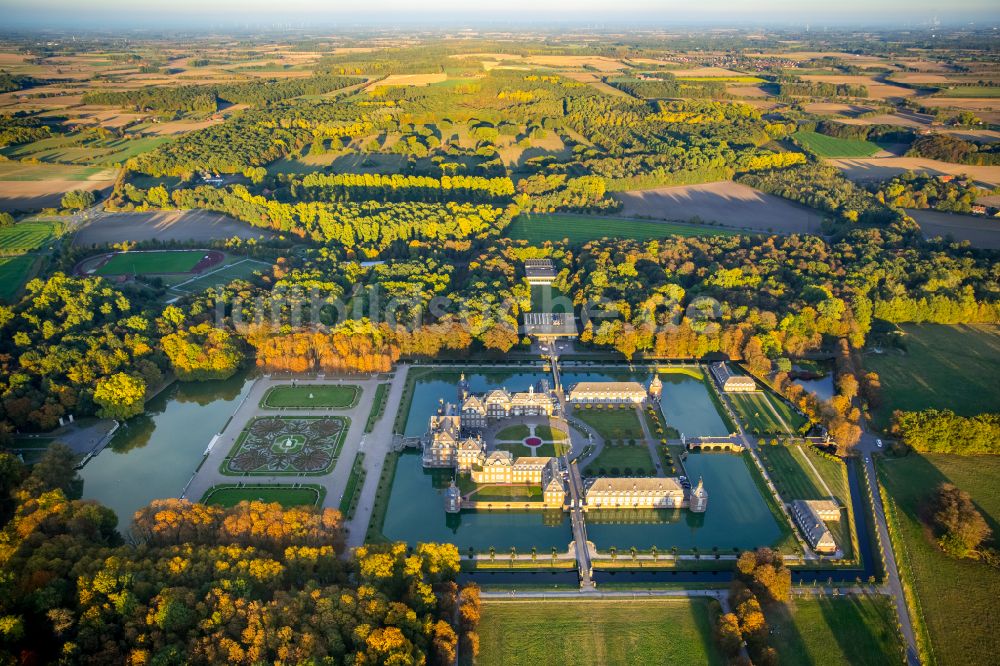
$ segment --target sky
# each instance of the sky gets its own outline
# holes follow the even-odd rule
[[[700,0],[696,2],[685,0],[0,0],[0,27],[140,26],[188,25],[291,24],[311,23],[328,25],[345,22],[386,25],[420,22],[506,22],[517,23],[544,22],[641,24],[746,23],[879,23],[914,24],[937,17],[942,23],[978,22],[1000,24],[1000,2],[996,0],[953,0],[943,4],[938,0]]]

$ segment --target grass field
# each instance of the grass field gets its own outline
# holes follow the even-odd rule
[[[386,383],[381,383],[377,385],[375,394],[373,398],[372,405],[365,427],[365,432],[368,433],[372,432],[377,421],[384,413],[390,384]]]
[[[46,221],[32,221],[21,222],[7,227],[0,227],[0,255],[19,255],[40,248],[54,238],[60,226],[58,222]]]
[[[641,476],[640,471],[645,474],[655,474],[655,466],[649,455],[649,449],[644,441],[635,445],[620,444],[616,445],[610,445],[606,443],[597,458],[587,466],[597,476],[603,476],[608,472],[613,476],[623,475],[628,476],[634,473]],[[617,474],[612,470],[618,470]]]
[[[538,425],[535,429],[535,435],[545,441],[560,440],[565,440],[569,438],[568,433],[561,429],[546,425]]]
[[[295,487],[288,485],[265,485],[240,487],[233,485],[217,485],[209,489],[201,499],[201,503],[226,507],[231,507],[243,501],[262,501],[270,503],[277,502],[284,507],[307,506],[319,506],[325,494],[325,489],[318,485],[310,485]]]
[[[591,427],[606,440],[630,439],[643,437],[643,431],[634,409],[578,409],[573,410],[573,415]]]
[[[805,421],[800,415],[795,412],[784,402],[775,398],[765,391],[758,391],[750,393],[729,393],[728,395],[737,413],[743,421],[746,428],[754,434],[793,434]]]
[[[893,410],[920,410],[933,407],[950,409],[961,415],[969,416],[988,411],[1000,411],[1000,384],[995,380],[1000,369],[1000,327],[993,325],[968,325],[954,326],[930,324],[903,325],[906,353],[888,349],[884,354],[866,354],[864,362],[866,370],[878,372],[882,385],[882,405],[873,413],[875,424],[881,427],[887,426]]]
[[[98,275],[107,276],[129,274],[143,275],[156,274],[179,273],[188,272],[204,258],[205,252],[201,250],[191,251],[160,251],[116,253],[103,265],[94,272]]]
[[[527,438],[531,430],[526,425],[520,424],[516,424],[504,428],[497,432],[494,439],[501,440],[518,441]]]
[[[235,280],[248,280],[257,272],[269,272],[271,265],[256,260],[239,257],[226,257],[230,263],[219,268],[212,268],[206,274],[192,279],[188,279],[173,286],[173,290],[188,293],[197,293],[213,287],[221,287],[227,285]]]
[[[686,237],[712,235],[730,235],[734,232],[712,227],[666,222],[658,222],[620,218],[579,215],[547,214],[517,216],[505,232],[511,239],[524,240],[534,243],[567,239],[574,243],[582,243],[606,237],[616,237],[643,240],[677,235]]]
[[[36,259],[34,255],[22,255],[13,257],[0,257],[0,300],[8,302],[12,301],[26,280]]]
[[[837,138],[814,132],[798,131],[792,135],[798,142],[821,157],[829,158],[850,157],[870,157],[881,150],[876,144],[863,140]]]
[[[142,153],[147,152],[171,140],[169,137],[156,137],[132,139],[115,137],[107,139],[91,140],[83,140],[79,137],[69,135],[61,135],[25,144],[9,147],[0,152],[13,160],[28,158],[36,159],[44,163],[82,164],[87,165],[115,164],[123,162]]]
[[[770,644],[778,651],[780,666],[838,666],[845,663],[854,666],[879,666],[892,663],[902,663],[902,647],[897,630],[894,610],[884,597],[840,597],[820,599],[798,599],[787,605],[770,606],[765,612],[771,632]]]
[[[1000,87],[992,86],[958,86],[960,87],[947,88],[941,89],[936,95],[940,97],[959,98],[993,98],[1000,97]]]
[[[918,599],[922,621],[930,640],[933,659],[941,665],[985,664],[996,663],[996,655],[1000,647],[1000,613],[982,611],[995,606],[1000,593],[1000,571],[981,562],[953,559],[943,554],[931,540],[918,517],[928,497],[940,482],[949,481],[970,493],[996,535],[1000,532],[1000,456],[910,455],[904,458],[888,460],[880,464],[880,477],[895,505],[894,517],[897,528],[894,535],[894,545],[904,581],[908,580]]]
[[[529,447],[522,444],[514,443],[500,443],[496,444],[496,448],[509,451],[516,457],[528,456],[557,457],[562,455],[568,451],[569,447],[569,443],[555,442],[547,442],[536,447]]]
[[[713,609],[705,599],[630,599],[618,601],[515,602],[490,600],[484,603],[479,627],[480,651],[477,666],[537,666],[541,664],[601,664],[605,666],[635,666],[673,664],[701,664],[718,665],[723,663],[712,639]]]
[[[114,170],[99,166],[88,166],[45,164],[23,164],[19,162],[13,161],[9,162],[0,162],[0,181],[11,181],[18,182],[56,180],[80,181],[95,180],[113,180],[115,176]]]
[[[361,392],[359,387],[354,385],[309,385],[297,386],[286,385],[270,387],[259,403],[262,408],[281,409],[288,408],[311,409],[342,409],[351,407],[355,404]]]

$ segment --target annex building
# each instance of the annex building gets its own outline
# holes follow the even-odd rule
[[[750,392],[758,390],[755,380],[751,376],[734,374],[727,364],[721,362],[711,364],[710,369],[712,375],[720,388],[726,392]]]
[[[687,508],[693,512],[701,513],[707,510],[708,495],[700,478],[696,489],[685,488],[676,477],[662,478],[657,477],[641,478],[602,478],[591,479],[585,483],[585,509],[633,509],[637,508],[656,509],[674,509]]]
[[[825,554],[832,554],[838,551],[837,545],[824,520],[840,520],[840,507],[834,502],[829,501],[793,500],[790,505],[792,515],[812,548],[818,553]],[[835,512],[832,507],[836,507]]]

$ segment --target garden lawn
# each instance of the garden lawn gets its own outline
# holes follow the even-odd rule
[[[277,502],[284,507],[309,506],[318,506],[325,494],[325,489],[317,485],[302,486],[297,488],[289,485],[283,486],[253,486],[240,488],[235,486],[219,485],[209,489],[202,498],[201,503],[226,507],[231,507],[243,501],[263,501],[269,503]]]
[[[519,215],[507,229],[506,235],[513,239],[538,243],[567,239],[572,243],[583,243],[604,237],[643,240],[668,237],[674,235],[687,237],[694,236],[731,235],[735,232],[707,226],[665,222],[658,222],[621,218],[563,214]]]
[[[546,442],[539,446],[534,448],[518,443],[499,443],[495,445],[497,449],[510,451],[516,457],[555,457],[562,456],[569,450],[570,446],[568,442]]]
[[[839,597],[837,598],[809,599],[799,598],[790,604],[770,606],[764,610],[771,632],[770,644],[778,651],[780,666],[839,666],[846,663],[855,666],[879,666],[892,663],[903,663],[902,646],[896,626],[895,611],[883,597]]]
[[[538,425],[535,429],[535,435],[545,441],[564,440],[568,439],[569,435],[563,430],[546,425]]]
[[[866,140],[850,139],[843,139],[809,131],[798,131],[792,135],[799,143],[821,157],[830,158],[868,157],[875,154],[881,150],[879,146]]]
[[[530,430],[527,425],[519,424],[502,428],[496,435],[495,440],[520,441],[529,436]]]
[[[650,457],[648,447],[644,441],[634,445],[610,445],[606,443],[598,456],[588,467],[595,475],[603,476],[607,473],[611,472],[612,476],[636,474],[641,470],[650,475],[655,474],[655,466]],[[618,470],[617,474],[610,471]]]
[[[804,423],[804,419],[790,408],[786,403],[775,398],[765,391],[758,391],[750,393],[735,392],[728,395],[734,407],[749,431],[755,434],[794,434],[799,427]]]
[[[284,385],[271,387],[261,400],[260,407],[265,408],[279,409],[283,408],[318,409],[341,409],[353,406],[360,394],[360,387],[353,385],[303,385],[297,386]]]
[[[162,251],[117,253],[101,267],[96,270],[96,274],[104,276],[111,275],[134,274],[139,275],[152,274],[183,273],[188,272],[204,258],[206,252],[201,250],[191,251]]]
[[[12,257],[0,257],[0,301],[12,302],[14,298],[26,280],[36,259],[34,255],[23,255]]]
[[[702,664],[717,665],[723,663],[712,638],[713,611],[709,601],[702,599],[629,599],[618,601],[586,601],[518,602],[488,600],[483,605],[479,628],[480,650],[477,666],[536,666],[540,664],[601,664],[607,666],[637,666],[671,664]]]
[[[24,221],[13,225],[0,228],[0,255],[19,255],[40,248],[54,238],[58,227],[58,223],[49,221]]]
[[[994,664],[1000,645],[1000,613],[995,612],[997,600],[1000,596],[1000,571],[981,562],[955,559],[946,556],[931,539],[918,517],[925,502],[941,482],[950,481],[971,494],[996,536],[1000,531],[1000,456],[961,456],[946,454],[919,455],[914,453],[904,458],[887,460],[879,464],[880,478],[895,506],[895,519],[900,543],[894,543],[904,579],[915,590],[934,659],[941,665]]]
[[[1000,384],[996,381],[1000,370],[1000,325],[957,325],[920,324],[902,326],[907,351],[888,350],[883,354],[867,353],[864,359],[865,370],[878,372],[882,386],[882,404],[874,413],[874,422],[881,427],[887,426],[893,410],[916,411],[930,408],[949,409],[963,416],[970,416],[989,411],[1000,411]]]
[[[603,408],[599,409],[574,408],[573,415],[577,418],[593,428],[602,437],[606,440],[631,439],[641,439],[644,435],[634,409]]]

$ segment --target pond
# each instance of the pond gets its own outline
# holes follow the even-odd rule
[[[671,426],[688,437],[704,436],[723,437],[731,433],[713,401],[703,381],[693,375],[701,375],[700,369],[693,367],[673,372],[660,368],[660,379],[664,386],[660,406],[666,425]],[[565,390],[569,391],[573,384],[586,381],[637,381],[648,387],[652,377],[652,369],[634,371],[607,369],[609,370],[583,372],[567,371],[562,374],[562,382]]]
[[[428,420],[438,409],[440,401],[455,403],[459,399],[457,386],[460,380],[461,371],[435,371],[415,380],[413,394],[403,435],[408,437],[423,435],[427,430]],[[466,379],[472,393],[482,393],[488,390],[502,387],[512,392],[527,391],[529,387],[544,379],[551,383],[551,374],[539,370],[535,371],[466,371]]]
[[[691,453],[684,464],[693,483],[701,476],[709,495],[708,509],[703,515],[687,511],[652,510],[589,512],[586,518],[588,536],[602,552],[614,546],[621,552],[634,546],[643,551],[654,545],[662,553],[675,546],[683,550],[696,547],[703,552],[710,552],[714,546],[722,552],[732,552],[733,548],[746,549],[774,544],[780,538],[781,532],[775,518],[758,489],[743,457],[728,453]]]
[[[146,404],[146,413],[123,424],[110,443],[101,453],[90,459],[80,472],[84,481],[83,498],[96,500],[114,510],[119,518],[119,528],[127,528],[135,511],[155,499],[179,496],[202,459],[202,454],[213,436],[218,433],[253,384],[244,371],[227,380],[207,382],[174,383]]]
[[[573,537],[568,513],[560,511],[463,511],[459,514],[445,513],[443,494],[452,477],[451,470],[424,470],[419,453],[409,450],[401,454],[398,460],[382,532],[388,539],[413,544],[420,542],[443,542],[456,544],[461,554],[465,555],[469,547],[482,552],[493,546],[499,555],[509,553],[511,547],[516,547],[519,553],[529,553],[533,545],[540,554],[549,554],[553,546],[560,552],[565,552]]]
[[[793,372],[811,373],[814,378],[808,379],[792,379],[793,383],[814,394],[819,399],[825,401],[832,399],[835,392],[832,363],[826,362],[801,362],[793,364],[792,368]]]

